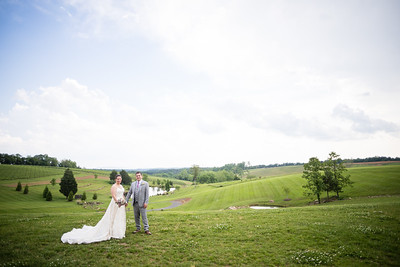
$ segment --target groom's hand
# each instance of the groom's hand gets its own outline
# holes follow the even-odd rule
[[[144,208],[148,208],[146,207],[148,206],[145,202],[143,206]]]

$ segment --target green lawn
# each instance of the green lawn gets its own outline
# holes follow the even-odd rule
[[[152,236],[130,233],[135,229],[132,209],[127,212],[127,236],[123,239],[84,245],[64,245],[60,240],[62,233],[87,225],[95,225],[101,217],[110,200],[110,185],[107,180],[92,178],[78,181],[79,194],[86,192],[89,201],[96,191],[102,204],[93,208],[66,201],[64,196],[58,192],[59,185],[47,185],[53,194],[53,201],[47,202],[42,197],[44,185],[30,186],[29,195],[18,192],[13,188],[0,183],[0,266],[155,266],[305,266],[309,265],[348,266],[398,266],[400,246],[400,165],[383,166],[361,167],[348,169],[355,186],[346,188],[343,194],[344,200],[308,206],[309,199],[303,195],[301,174],[295,174],[208,185],[186,186],[168,196],[151,197],[149,208],[167,207],[172,199],[191,198],[189,202],[173,210],[155,211],[148,212]],[[253,210],[246,207],[252,205],[280,205],[288,207],[274,210]],[[28,182],[40,180],[41,176],[24,180]],[[291,188],[288,196],[283,191],[284,186]],[[226,209],[232,206],[241,207],[236,210]],[[49,176],[44,176],[42,180],[47,181]],[[282,201],[288,197],[292,201]]]

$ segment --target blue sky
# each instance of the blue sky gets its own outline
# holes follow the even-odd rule
[[[67,0],[63,1],[34,0],[28,1],[9,0],[0,2],[0,152],[26,156],[45,153],[60,159],[72,159],[85,168],[130,168],[188,167],[194,164],[204,167],[221,166],[227,163],[249,162],[253,165],[290,162],[305,162],[314,156],[325,159],[332,150],[345,158],[380,156],[399,156],[400,140],[400,74],[400,3],[396,1],[104,1]]]

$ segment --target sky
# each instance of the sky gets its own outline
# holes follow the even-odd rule
[[[119,168],[123,169],[203,167],[218,167],[230,163],[244,162],[253,165],[308,161],[313,156],[325,161],[332,150],[345,159],[379,156],[399,157],[400,147],[400,0],[301,0],[297,1],[245,0],[193,0],[149,1],[71,0],[1,0],[0,5],[0,153],[28,155],[47,154],[60,160],[71,159],[84,168]]]

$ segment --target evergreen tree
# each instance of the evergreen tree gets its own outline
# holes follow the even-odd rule
[[[97,198],[97,193],[94,193],[92,198],[94,199],[92,200],[96,200]]]
[[[68,201],[72,201],[73,199],[74,194],[73,191],[69,191],[71,192],[68,194]]]
[[[118,174],[117,171],[113,170],[110,174],[110,175],[109,177],[111,181],[115,181],[116,175]]]
[[[86,196],[86,192],[84,191],[81,198],[82,201],[85,201],[87,197]]]
[[[123,170],[119,173],[121,174],[122,181],[121,183],[125,185],[130,185],[132,183],[132,179],[129,175],[125,170]]]
[[[16,189],[16,191],[21,191],[22,189],[22,187],[21,182],[18,182]]]
[[[52,186],[56,185],[56,180],[57,179],[53,178],[52,179],[50,182]]]
[[[47,194],[49,191],[48,187],[46,186],[43,192],[43,198],[47,198]]]
[[[23,194],[28,194],[29,190],[28,185],[26,185],[24,189]]]
[[[50,190],[48,190],[46,197],[46,201],[52,201],[52,195]]]
[[[77,185],[77,183],[75,179],[72,171],[69,168],[65,170],[64,175],[61,179],[60,186],[60,192],[67,197],[69,197],[70,192],[72,192],[74,196],[78,190]]]

